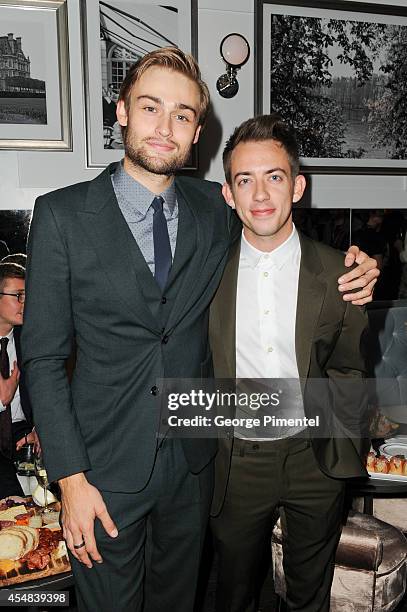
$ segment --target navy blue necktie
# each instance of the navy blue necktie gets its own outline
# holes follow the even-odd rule
[[[153,220],[153,233],[154,253],[155,271],[154,275],[157,282],[161,289],[164,290],[172,263],[172,256],[167,223],[164,215],[163,208],[164,199],[160,196],[156,196],[151,205],[154,211]]]

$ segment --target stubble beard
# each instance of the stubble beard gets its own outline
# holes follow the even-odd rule
[[[152,156],[147,154],[142,144],[134,146],[127,134],[124,143],[125,155],[135,167],[139,167],[153,174],[170,176],[175,174],[184,167],[189,157],[190,151],[179,152],[167,160]]]

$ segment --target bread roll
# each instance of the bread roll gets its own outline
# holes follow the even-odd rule
[[[390,460],[389,467],[389,472],[393,474],[403,475],[403,469],[405,461],[403,457],[397,456],[392,456]]]
[[[378,473],[389,473],[390,466],[389,465],[389,461],[385,456],[381,456],[378,458],[376,458],[375,465],[375,472]]]
[[[376,456],[374,452],[369,452],[367,456],[366,466],[368,471],[373,472],[375,471],[375,468]]]

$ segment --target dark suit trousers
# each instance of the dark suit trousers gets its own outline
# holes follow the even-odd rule
[[[255,612],[258,583],[264,559],[268,557],[271,544],[271,533],[277,508],[281,511],[284,536],[284,569],[287,586],[287,602],[290,610],[298,612],[328,612],[335,553],[340,536],[344,489],[343,482],[329,477],[322,473],[315,459],[310,440],[294,437],[290,439],[266,442],[252,442],[235,439],[229,481],[224,505],[220,515],[210,521],[219,558],[219,570],[216,612]]]
[[[15,423],[12,423],[13,445],[14,454],[12,459],[6,458],[0,454],[0,500],[8,496],[15,495],[24,496],[24,494],[20,484],[17,478],[14,462],[16,457],[15,450],[15,446],[17,441],[32,429],[26,421],[19,421]]]
[[[198,475],[190,474],[181,446],[181,440],[169,440],[165,439],[158,451],[152,476],[143,490],[137,493],[122,493],[101,491],[109,512],[119,531],[119,537],[112,539],[106,533],[98,520],[95,524],[95,532],[98,549],[105,561],[101,564],[94,563],[92,569],[88,569],[70,556],[76,584],[80,612],[164,612],[192,612],[193,608],[201,554],[207,525],[213,485],[213,465],[208,466]]]

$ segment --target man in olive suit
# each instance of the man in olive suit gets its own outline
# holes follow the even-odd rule
[[[343,301],[337,290],[336,278],[344,271],[342,253],[300,234],[292,222],[292,205],[301,199],[306,183],[299,170],[298,145],[293,131],[277,114],[250,118],[234,131],[224,150],[225,184],[223,190],[225,200],[237,213],[243,224],[241,239],[232,245],[222,280],[211,305],[210,336],[215,376],[221,379],[239,379],[247,389],[268,391],[276,379],[283,392],[279,408],[269,407],[265,414],[287,419],[288,426],[245,428],[244,413],[237,408],[236,417],[242,417],[231,438],[220,440],[216,463],[211,525],[218,554],[219,579],[216,612],[257,612],[256,596],[263,559],[267,556],[276,510],[281,512],[284,533],[283,548],[288,608],[297,612],[328,612],[335,551],[340,535],[345,478],[367,476],[362,457],[364,423],[367,407],[363,381],[365,367],[361,352],[361,341],[368,321],[363,309]],[[306,423],[315,424],[322,426],[314,431]]]

